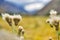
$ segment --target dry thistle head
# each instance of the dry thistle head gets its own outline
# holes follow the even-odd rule
[[[8,17],[5,18],[5,19],[10,26],[12,26],[12,19]]]
[[[12,19],[11,19],[9,14],[7,13],[3,14],[2,12],[2,16],[3,20],[5,20],[11,27],[12,25]]]
[[[20,15],[10,15],[6,13],[4,14],[2,13],[2,18],[3,18],[3,20],[5,20],[9,25],[12,26],[12,22],[14,22],[14,25],[17,26],[20,21],[22,20],[22,17]],[[12,21],[13,20],[13,21]]]
[[[50,12],[50,15],[55,15],[56,16],[57,15],[57,11],[56,11],[52,9]]]
[[[14,15],[13,18],[13,20],[16,27],[18,24],[22,19],[23,18],[19,15]]]
[[[23,36],[24,34],[24,30],[22,26],[19,26],[18,29],[18,36]]]

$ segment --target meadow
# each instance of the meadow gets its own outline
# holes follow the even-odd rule
[[[52,37],[53,40],[57,40],[57,34],[54,26],[52,29],[47,22],[46,24],[46,18],[47,20],[48,16],[23,16],[23,18],[21,22],[19,22],[18,26],[15,27],[16,31],[15,33],[17,33],[18,27],[19,26],[23,26],[25,30],[25,35],[24,33],[25,40],[48,40],[50,36],[51,37]],[[10,27],[7,22],[2,19],[2,17],[0,17],[0,29],[2,29],[2,28],[9,31],[9,32],[13,32],[12,31],[11,25]]]

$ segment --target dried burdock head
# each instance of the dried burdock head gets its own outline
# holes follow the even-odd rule
[[[49,37],[49,40],[52,40],[52,37]]]
[[[54,25],[57,32],[59,29],[59,22],[55,21]]]
[[[22,35],[23,37],[24,33],[24,28],[21,26],[19,26],[18,29],[18,35]]]
[[[50,25],[53,29],[53,25],[50,24]]]
[[[56,11],[52,9],[51,11],[50,9],[50,15],[57,15],[57,11]]]
[[[5,17],[5,19],[10,26],[12,26],[12,19],[8,17]]]
[[[15,26],[17,26],[20,20],[19,18],[15,18],[13,19]]]
[[[19,15],[10,15],[6,13],[7,14],[2,14],[3,21],[4,19],[10,26],[14,25],[17,26],[19,22],[20,20],[21,22],[22,17]],[[14,23],[14,24],[13,25],[13,23]]]
[[[20,36],[21,35],[22,29],[18,30],[18,35]]]
[[[24,28],[22,31],[22,35],[24,35]]]

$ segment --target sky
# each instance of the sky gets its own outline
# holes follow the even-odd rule
[[[51,1],[52,0],[4,0],[6,1],[18,4],[25,3],[29,2],[27,3],[32,2],[39,2],[37,1],[42,2],[43,2],[47,3]]]
[[[4,0],[7,2],[13,3],[17,5],[22,6],[25,11],[30,12],[41,10],[43,8],[50,2],[53,0]]]

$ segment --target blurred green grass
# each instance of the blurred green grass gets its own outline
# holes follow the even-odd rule
[[[57,40],[57,36],[55,28],[52,28],[49,26],[50,25],[45,22],[48,17],[44,16],[27,16],[29,17],[25,16],[27,17],[23,16],[23,18],[21,22],[19,23],[17,27],[14,28],[17,30],[19,29],[17,29],[19,25],[20,26],[23,26],[25,30],[25,35],[24,33],[25,39],[26,40],[48,40],[50,36],[54,39],[52,40]],[[5,29],[11,32],[12,30],[12,29],[8,24],[8,23],[3,20],[2,19],[0,16],[0,26]]]

